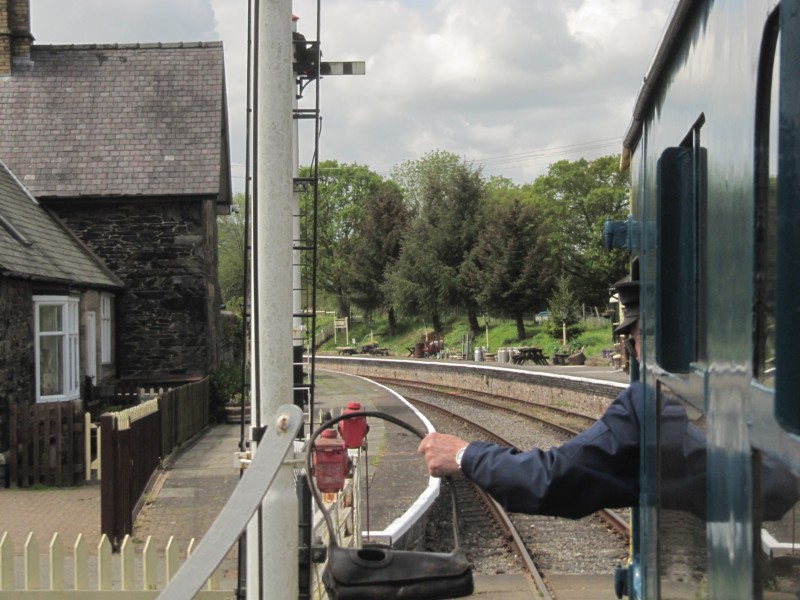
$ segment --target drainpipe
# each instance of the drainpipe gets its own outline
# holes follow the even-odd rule
[[[255,334],[254,344],[257,386],[261,422],[252,424],[256,429],[272,421],[280,405],[292,403],[292,166],[292,120],[293,84],[291,34],[291,0],[259,0],[258,66],[256,148],[256,197],[259,205],[254,225],[257,229],[254,286],[258,286],[257,302],[253,314]],[[298,593],[298,547],[297,532],[298,510],[292,466],[283,464],[247,533],[247,598],[296,600]]]

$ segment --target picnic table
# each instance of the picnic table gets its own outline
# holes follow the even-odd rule
[[[339,355],[353,355],[356,353],[356,349],[351,347],[336,347],[336,350]]]
[[[381,355],[388,356],[390,351],[386,348],[379,347],[378,344],[366,344],[362,345],[359,351],[360,354]]]
[[[365,353],[376,356],[388,356],[389,352],[388,348],[377,347],[373,347],[362,353]]]
[[[536,364],[541,365],[548,365],[547,357],[545,356],[540,348],[532,347],[518,347],[512,357],[512,363],[515,364],[521,365],[530,360]]]
[[[565,353],[553,353],[553,365],[567,365],[567,359],[569,358],[569,354]]]

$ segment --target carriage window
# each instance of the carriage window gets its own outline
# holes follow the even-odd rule
[[[797,134],[800,120],[800,105],[797,101],[800,90],[796,58],[800,52],[800,24],[797,18],[797,2],[783,3],[780,12],[780,34],[777,45],[781,56],[794,58],[775,62],[772,72],[778,76],[778,90],[774,95],[778,97],[777,131],[788,134],[777,139],[778,156],[777,161],[776,212],[777,216],[775,288],[775,413],[778,420],[788,431],[800,434],[800,403],[797,392],[800,382],[800,371],[796,363],[798,337],[800,333],[800,321],[797,317],[800,294],[800,271],[797,267],[800,251],[797,240],[797,224],[800,220],[800,204],[797,200],[797,191],[800,187],[800,139]]]
[[[774,388],[776,347],[775,342],[776,261],[777,257],[777,166],[779,58],[775,52],[778,36],[776,17],[768,21],[762,46],[757,96],[755,165],[756,171],[755,227],[756,259],[754,322],[754,376],[764,385]]]
[[[705,119],[702,114],[680,146],[667,148],[658,160],[657,173],[659,224],[657,252],[659,278],[657,286],[656,361],[664,369],[675,373],[687,372],[699,354],[696,316],[698,312],[699,300],[697,296],[698,258],[701,254],[698,239],[698,229],[701,225],[706,192],[706,150],[700,146],[700,131]]]
[[[775,410],[778,421],[788,430],[800,434],[800,405],[797,400],[798,368],[793,362],[799,329],[796,315],[800,285],[797,266],[796,225],[800,212],[796,198],[798,157],[797,124],[800,113],[797,101],[798,88],[795,60],[780,61],[780,55],[797,56],[800,32],[795,9],[785,2],[779,18],[777,9],[768,20],[762,42],[757,93],[756,134],[756,248],[754,374],[763,385],[775,388]],[[800,519],[800,478],[780,463],[761,453],[753,452],[753,474],[754,538],[760,542],[761,552],[756,553],[755,588],[764,598],[800,597],[800,536],[797,525]],[[782,139],[778,137],[781,130],[791,133]]]

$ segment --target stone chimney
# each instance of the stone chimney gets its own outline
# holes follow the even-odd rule
[[[0,76],[6,76],[11,74],[13,63],[18,62],[26,62],[30,60],[30,51],[33,40],[30,30],[30,0],[0,0]]]

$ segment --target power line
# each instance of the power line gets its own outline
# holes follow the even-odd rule
[[[483,167],[495,167],[499,166],[518,167],[528,162],[544,159],[572,155],[607,148],[621,147],[623,137],[612,137],[558,146],[548,147],[530,150],[524,152],[486,157],[481,159],[464,159],[471,164]],[[333,172],[351,168],[351,165],[340,165],[342,166],[320,168],[321,172]],[[374,171],[380,175],[389,175],[391,171]]]
[[[495,156],[482,159],[472,159],[470,162],[484,166],[512,165],[540,159],[574,154],[596,149],[609,148],[621,145],[622,141],[621,137],[609,138],[574,144],[541,149],[514,154]]]

